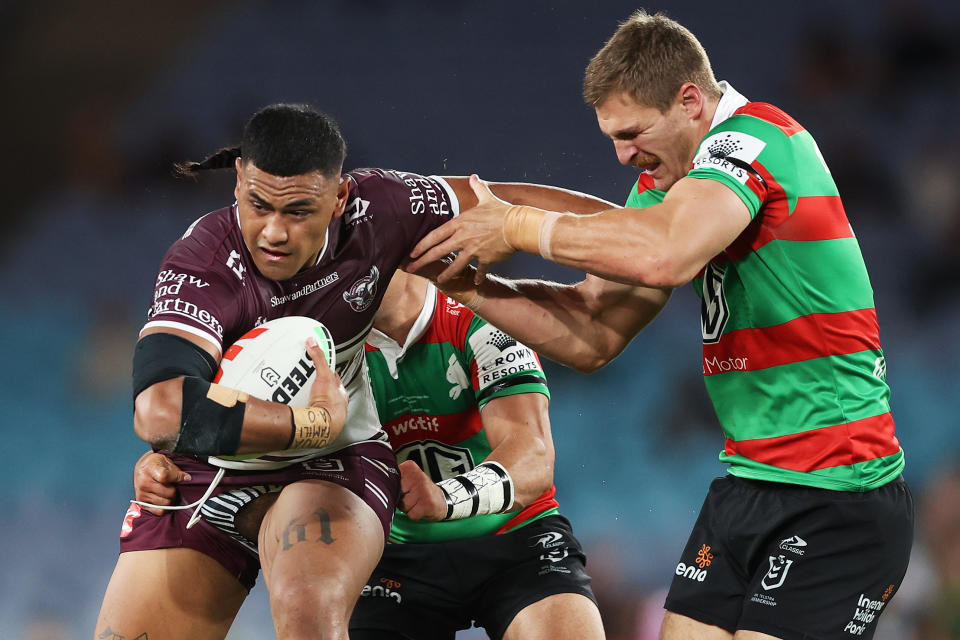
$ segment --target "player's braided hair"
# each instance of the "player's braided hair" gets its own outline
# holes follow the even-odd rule
[[[236,158],[241,157],[241,147],[225,147],[210,155],[201,161],[187,161],[175,163],[174,168],[176,174],[185,177],[195,177],[199,171],[220,169],[233,168]]]
[[[288,104],[281,103],[267,106],[255,113],[245,125],[240,147],[223,147],[200,162],[183,162],[175,164],[175,170],[181,176],[195,176],[199,171],[232,168],[237,157],[243,158],[244,162],[252,162],[260,171],[279,176],[294,176],[316,171],[328,177],[340,174],[346,154],[346,144],[336,122],[328,115],[306,104]]]

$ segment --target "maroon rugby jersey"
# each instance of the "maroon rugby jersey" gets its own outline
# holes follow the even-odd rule
[[[316,264],[283,281],[270,280],[258,272],[242,237],[235,205],[209,213],[196,221],[168,251],[161,264],[155,285],[153,301],[144,329],[156,327],[176,328],[208,339],[223,349],[255,326],[278,317],[296,315],[315,318],[329,329],[335,341],[337,369],[350,395],[347,423],[335,443],[319,451],[326,453],[377,435],[380,428],[364,366],[364,343],[392,275],[422,236],[458,214],[458,202],[452,189],[440,178],[380,169],[362,169],[343,174],[351,185],[344,214],[330,222],[325,243]]]

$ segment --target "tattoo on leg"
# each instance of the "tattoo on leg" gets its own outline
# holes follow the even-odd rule
[[[295,524],[298,519],[293,519],[287,526],[283,532],[282,538],[283,544],[282,550],[285,551],[289,550],[296,543],[305,541],[305,525],[301,524]],[[296,535],[296,539],[293,544],[290,541],[291,530],[295,531]]]
[[[290,521],[284,530],[282,536],[283,545],[281,550],[286,551],[292,548],[294,544],[306,541],[306,534],[305,530],[307,525],[313,522],[319,522],[321,529],[321,535],[314,541],[320,541],[328,545],[332,544],[336,540],[332,536],[331,522],[329,514],[326,510],[321,508],[317,510],[310,516],[303,519],[297,518]],[[291,537],[296,537],[292,541]]]
[[[328,512],[324,509],[319,509],[313,513],[314,515],[320,523],[321,527],[321,535],[316,541],[321,541],[328,545],[332,544],[334,541],[331,531],[331,522]]]

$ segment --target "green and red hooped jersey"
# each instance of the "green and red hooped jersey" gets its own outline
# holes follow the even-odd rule
[[[413,458],[435,482],[470,470],[490,454],[491,449],[483,429],[480,411],[486,403],[496,398],[523,393],[541,393],[550,398],[546,380],[536,353],[473,314],[470,310],[439,292],[431,284],[426,305],[411,333],[421,332],[420,338],[403,348],[380,332],[374,331],[367,340],[367,362],[379,416],[400,462]],[[499,534],[513,530],[559,510],[553,486],[520,512],[487,515],[442,522],[414,522],[398,510],[395,515],[389,540],[395,543],[429,543]]]
[[[890,411],[886,369],[871,286],[857,240],[848,221],[833,178],[811,135],[789,115],[769,104],[749,102],[730,90],[717,111],[727,110],[729,117],[719,116],[697,151],[689,177],[719,181],[734,191],[748,207],[753,221],[723,253],[712,260],[692,282],[701,299],[702,363],[707,388],[727,440],[719,460],[730,464],[729,473],[741,477],[847,491],[866,491],[883,485],[899,476],[905,464]],[[648,206],[664,198],[662,192],[646,189],[642,180],[627,206]]]

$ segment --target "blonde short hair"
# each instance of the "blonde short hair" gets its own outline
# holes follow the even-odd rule
[[[654,107],[665,113],[672,106],[682,85],[692,81],[706,96],[719,97],[722,93],[713,73],[707,54],[698,40],[688,29],[662,14],[650,15],[643,10],[638,10],[622,23],[614,34],[591,60],[586,69],[583,88],[584,99],[592,106],[596,106],[615,93],[627,93],[639,104]]]

